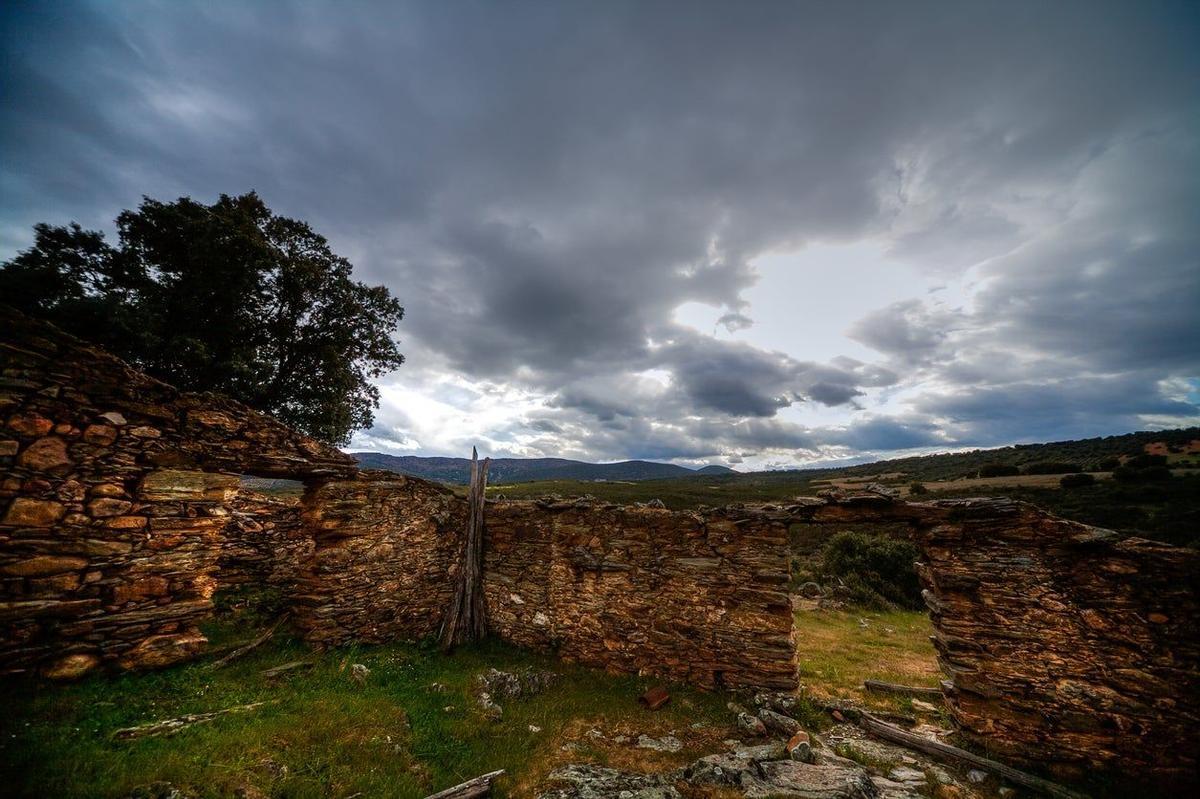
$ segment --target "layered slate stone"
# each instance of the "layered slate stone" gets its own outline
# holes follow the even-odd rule
[[[787,525],[777,517],[751,509],[691,513],[584,502],[556,503],[499,501],[487,503],[483,583],[490,633],[518,645],[616,672],[653,674],[708,687],[796,688],[792,611],[785,590],[788,574]],[[301,582],[294,614],[308,641],[323,647],[347,642],[416,639],[435,634],[449,600],[465,521],[465,501],[446,488],[422,480],[386,473],[364,473],[358,480],[327,483],[305,498],[304,518],[318,544],[311,568]]]
[[[0,672],[40,671],[50,677],[76,677],[101,666],[125,669],[157,667],[195,656],[205,643],[195,624],[211,612],[216,573],[240,472],[313,480],[354,473],[350,457],[299,434],[271,418],[222,397],[183,393],[130,367],[108,353],[0,305]]]

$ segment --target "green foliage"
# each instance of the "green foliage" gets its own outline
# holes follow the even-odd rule
[[[1155,483],[1126,483],[1110,480],[1099,480],[1093,485],[1066,491],[1059,488],[1006,487],[992,493],[1028,502],[1062,517],[1127,534],[1178,545],[1200,547],[1200,475],[1193,474]],[[938,497],[979,496],[979,489],[964,489],[956,492],[939,493]]]
[[[914,568],[919,552],[911,542],[902,539],[845,531],[837,534],[829,540],[822,551],[821,570],[827,581],[839,581],[849,589],[851,602],[865,607],[884,608],[922,608],[921,590]]]
[[[980,467],[978,471],[978,477],[983,478],[1010,476],[1015,476],[1021,473],[1018,467],[1010,464],[1000,463],[989,463]]]
[[[1093,475],[1086,473],[1065,474],[1059,481],[1060,485],[1063,489],[1070,489],[1093,485],[1096,481]]]
[[[1126,467],[1136,470],[1167,466],[1168,460],[1167,456],[1161,455],[1155,455],[1144,453],[1140,453],[1127,459],[1123,464]]]
[[[1110,471],[1116,464],[1110,461],[1118,456],[1140,453],[1146,444],[1163,441],[1170,447],[1181,448],[1189,442],[1200,438],[1200,428],[1192,427],[1172,430],[1144,431],[1100,438],[1018,445],[993,449],[909,457],[847,467],[837,470],[837,477],[850,478],[893,472],[902,472],[907,480],[931,481],[955,479],[966,475],[975,476],[983,465],[993,463],[1005,463],[1019,468],[1031,463],[1049,461],[1076,464],[1109,464],[1101,471]]]
[[[1084,467],[1078,463],[1053,461],[1039,461],[1025,465],[1021,470],[1024,474],[1031,475],[1061,474],[1068,473],[1078,473],[1084,471]]]
[[[379,391],[367,381],[399,366],[404,360],[391,336],[404,312],[384,286],[369,287],[352,279],[350,262],[332,252],[326,240],[303,222],[275,215],[256,194],[251,193],[206,205],[184,197],[170,204],[146,198],[136,211],[124,211],[117,217],[118,247],[107,244],[101,233],[68,226],[35,225],[35,245],[0,267],[0,298],[104,347],[156,377],[185,390],[222,392],[324,441],[344,444],[352,431],[371,425]]]
[[[1164,465],[1155,465],[1140,467],[1135,467],[1128,465],[1123,465],[1116,468],[1112,471],[1112,478],[1118,482],[1131,483],[1144,483],[1170,480],[1172,476],[1170,469]]]
[[[909,487],[909,493],[912,495],[921,495],[928,494],[929,492],[928,488],[921,482],[913,482]]]

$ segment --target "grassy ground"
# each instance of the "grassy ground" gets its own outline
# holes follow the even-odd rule
[[[724,697],[674,686],[672,704],[652,714],[635,701],[650,681],[608,676],[493,644],[448,656],[416,646],[400,645],[341,650],[316,656],[300,643],[280,640],[214,673],[199,663],[150,674],[92,678],[68,687],[7,682],[0,697],[6,711],[0,725],[0,771],[10,797],[123,797],[135,787],[163,780],[190,789],[198,796],[343,797],[420,797],[486,771],[503,768],[510,773],[498,785],[500,796],[523,796],[555,764],[571,757],[665,767],[688,761],[732,732]],[[486,669],[550,668],[564,677],[541,696],[506,702],[502,721],[489,723],[476,712],[471,686],[475,676]],[[253,712],[222,717],[169,737],[114,742],[111,733],[122,727],[260,701],[274,703]],[[611,736],[687,731],[685,751],[673,756],[594,743],[586,734],[593,726]],[[297,659],[311,659],[316,667],[270,685],[260,671]],[[372,669],[365,687],[355,687],[348,674],[353,662]],[[214,630],[216,640],[230,636],[227,627]],[[573,740],[583,754],[560,749]]]
[[[550,769],[567,762],[591,762],[632,769],[668,769],[721,749],[722,740],[736,735],[724,695],[671,686],[672,702],[659,712],[647,712],[635,700],[653,681],[606,675],[492,643],[446,656],[422,646],[398,645],[344,649],[317,655],[298,642],[279,640],[214,673],[198,663],[149,674],[93,678],[68,686],[8,682],[0,695],[6,711],[0,723],[0,775],[11,797],[124,797],[137,787],[164,780],[202,797],[420,797],[486,771],[504,767],[509,773],[497,784],[498,796],[531,797]],[[869,677],[931,686],[938,681],[923,614],[813,611],[796,616],[802,680],[815,696],[861,697],[861,681]],[[503,720],[489,723],[474,708],[474,677],[489,667],[551,669],[563,678],[540,696],[504,702]],[[260,701],[272,703],[252,712],[221,717],[170,737],[115,742],[112,732],[128,726]],[[254,606],[226,601],[224,616],[207,630],[216,644],[250,637],[260,620]],[[642,732],[655,738],[673,732],[685,745],[679,754],[655,753],[631,745]],[[260,675],[263,669],[300,659],[311,660],[315,667],[271,684]],[[355,662],[372,670],[365,686],[355,686],[348,673]],[[905,708],[901,702],[865,697],[871,705]]]
[[[843,611],[800,610],[796,614],[796,632],[801,684],[815,697],[852,699],[873,707],[907,710],[908,701],[865,692],[862,687],[864,680],[873,679],[908,685],[936,687],[943,677],[937,666],[935,652],[929,637],[932,632],[931,622],[924,612],[903,610],[878,612],[851,609]]]
[[[718,506],[738,502],[780,502],[802,494],[812,493],[811,480],[827,476],[827,472],[813,471],[700,476],[631,482],[548,481],[488,486],[488,497],[502,495],[511,499],[535,498],[551,494],[570,496],[589,494],[606,501],[628,503],[660,499],[670,509],[689,509],[701,505]]]

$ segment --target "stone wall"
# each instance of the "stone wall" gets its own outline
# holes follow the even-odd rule
[[[299,498],[279,499],[248,490],[243,487],[227,505],[230,515],[222,533],[221,547],[216,574],[219,589],[250,585],[275,587],[289,592],[293,590],[300,570],[310,559],[314,550],[314,540],[302,526]]]
[[[1002,759],[1050,769],[1066,780],[1102,773],[1119,780],[1148,780],[1161,785],[1196,784],[1200,740],[1200,552],[1129,537],[1059,519],[1024,504],[997,500],[937,503],[931,519],[917,531],[924,553],[920,572],[934,623],[940,663],[949,677],[948,707],[964,734]]]
[[[515,644],[617,672],[653,674],[705,686],[795,688],[796,678],[791,609],[784,590],[788,577],[787,527],[784,521],[750,510],[685,513],[642,507],[623,507],[587,502],[488,502],[487,506],[484,565],[484,591],[491,633]],[[307,640],[322,647],[346,642],[415,639],[435,634],[449,601],[464,528],[465,501],[448,490],[418,479],[368,472],[359,480],[327,483],[305,498],[304,520],[318,543],[312,568],[301,583],[294,614]]]
[[[238,482],[235,475],[208,472],[252,472],[264,476],[318,479],[355,470],[350,457],[300,435],[276,421],[225,398],[183,393],[52,327],[0,305],[0,673],[39,670],[51,676],[76,676],[101,665],[127,669],[159,666],[193,656],[205,642],[195,623],[209,613],[221,540]]]
[[[450,571],[457,561],[465,520],[463,500],[441,485],[388,472],[362,471],[356,479],[328,482],[306,493],[301,512],[306,530],[315,542],[315,553],[299,580],[293,608],[294,622],[307,641],[321,648],[355,641],[373,643],[397,640],[417,640],[435,633],[451,595]]]

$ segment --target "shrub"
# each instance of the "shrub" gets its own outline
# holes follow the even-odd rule
[[[982,478],[989,477],[1014,476],[1019,475],[1019,469],[1015,466],[1009,464],[993,463],[982,465],[978,472],[978,476]]]
[[[910,495],[923,495],[929,493],[928,488],[923,483],[917,482],[913,482],[909,488]]]
[[[1085,473],[1065,474],[1059,481],[1061,488],[1068,489],[1094,485],[1096,481],[1092,474]]]
[[[918,551],[912,543],[899,539],[853,532],[841,532],[830,538],[822,552],[822,572],[827,580],[840,580],[850,590],[850,601],[866,607],[889,608],[903,607],[916,609],[922,607],[920,586],[913,565],[918,557]]]
[[[1127,463],[1114,469],[1112,473],[1114,480],[1126,483],[1144,483],[1168,480],[1172,477],[1170,469],[1164,465],[1153,465],[1139,468],[1131,466]]]
[[[1119,458],[1115,457],[1102,459],[1097,465],[1097,471],[1111,471],[1120,466],[1121,462]]]
[[[1125,461],[1124,466],[1133,469],[1146,469],[1155,467],[1166,466],[1168,461],[1167,457],[1163,455],[1138,454]]]
[[[1024,473],[1028,475],[1038,475],[1055,474],[1078,473],[1084,471],[1083,466],[1077,463],[1050,461],[1042,461],[1028,464],[1024,467]]]

